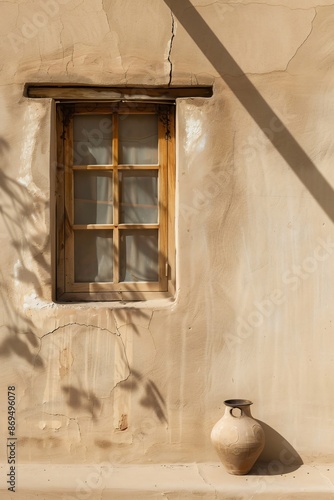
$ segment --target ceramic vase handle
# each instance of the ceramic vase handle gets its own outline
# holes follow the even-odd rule
[[[235,408],[231,408],[230,411],[230,415],[234,418],[241,418],[244,414],[243,409],[238,407],[235,407]],[[240,411],[240,415],[234,415],[233,412],[236,408]]]

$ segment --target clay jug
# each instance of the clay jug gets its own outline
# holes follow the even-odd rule
[[[264,431],[259,423],[252,418],[250,409],[251,401],[240,399],[233,399],[224,401],[226,408],[223,416],[214,426],[211,433],[211,439],[221,461],[229,473],[238,475],[247,474],[250,470],[256,461],[264,447],[265,441]]]

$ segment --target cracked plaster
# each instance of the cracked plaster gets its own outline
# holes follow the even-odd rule
[[[104,422],[108,416],[108,410],[118,422],[120,416],[117,412],[121,406],[120,399],[126,405],[127,397],[116,393],[121,383],[127,381],[131,373],[124,344],[119,333],[87,324],[70,323],[43,334],[39,340],[39,345],[34,358],[43,359],[43,365],[36,369],[33,364],[27,375],[29,386],[20,401],[22,417],[20,438],[23,444],[27,442],[32,443],[37,439],[42,439],[47,446],[48,440],[56,439],[55,454],[62,441],[68,447],[72,442],[78,450],[88,446],[92,438],[90,420]],[[97,357],[93,354],[103,346],[104,355]],[[71,421],[75,422],[79,433],[70,425]],[[41,415],[38,420],[35,408],[39,408]],[[99,434],[99,425],[96,425],[95,433]]]
[[[237,6],[254,5],[258,5],[271,7],[275,7],[280,6],[288,8],[290,10],[304,10],[311,9],[319,7],[328,6],[334,6],[332,0],[324,0],[319,2],[316,0],[294,0],[293,3],[289,0],[279,0],[281,1],[273,0],[264,0],[260,1],[248,0],[230,0],[221,2],[221,0],[213,1],[209,2],[205,0],[195,0],[192,4],[197,8],[205,7],[217,4],[224,4],[227,8]]]
[[[221,415],[223,398],[244,395],[255,401],[255,415],[285,437],[306,460],[333,460],[332,400],[333,357],[328,350],[332,334],[333,266],[330,250],[303,279],[295,274],[302,265],[309,266],[320,238],[334,238],[332,222],[267,138],[277,133],[277,120],[269,121],[267,134],[260,130],[251,113],[238,100],[165,2],[150,2],[144,11],[141,2],[110,0],[99,1],[71,1],[16,52],[8,42],[7,33],[20,33],[22,23],[41,8],[35,1],[3,4],[0,100],[2,107],[1,143],[1,224],[2,258],[0,371],[3,394],[10,383],[17,386],[21,462],[65,463],[70,455],[74,463],[108,460],[136,462],[148,461],[195,462],[217,459],[208,440],[211,428]],[[213,99],[180,99],[177,105],[177,300],[127,304],[56,304],[50,299],[52,218],[49,213],[50,102],[22,98],[23,84],[28,81],[109,84],[214,84]],[[263,2],[194,2],[198,11],[308,155],[330,185],[334,185],[332,162],[332,41],[333,5],[325,2],[270,0]],[[267,304],[275,289],[283,295],[282,303],[274,304],[259,326],[246,328],[244,323],[258,311],[256,304]],[[195,482],[215,495],[213,478],[198,465]],[[236,77],[236,83],[247,96],[247,85]],[[119,424],[125,414],[128,421],[126,430]],[[220,59],[220,46],[209,47]],[[5,449],[0,449],[0,460],[5,461]],[[176,496],[163,488],[165,497]],[[242,333],[234,344],[235,333]]]
[[[312,31],[314,18],[316,14],[314,9],[290,9],[282,5],[270,6],[266,4],[256,3],[230,5],[217,1],[202,8],[198,7],[197,9],[212,30],[239,65],[245,74],[262,74],[277,71],[285,71],[289,63],[298,52],[299,48],[306,42]],[[199,58],[203,55],[197,49],[195,55],[192,39],[185,34],[184,29],[180,24],[178,31],[178,35],[174,42],[174,71],[184,72],[193,70],[194,58]],[[213,75],[216,73],[205,59],[202,64],[202,69]],[[223,73],[234,75],[232,70],[227,66]],[[270,51],[265,50],[265,47],[271,47]],[[245,34],[241,39],[240,33]],[[288,33],[287,35],[282,36],[282,33]],[[286,28],[290,25],[291,29]]]
[[[175,35],[175,20],[172,10],[171,12],[171,38],[169,43],[168,60],[170,67],[169,78],[168,85],[171,85],[172,81],[173,64],[171,58],[173,43],[173,42]]]

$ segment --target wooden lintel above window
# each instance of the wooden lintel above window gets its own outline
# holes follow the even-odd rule
[[[151,100],[172,101],[178,98],[187,98],[202,97],[207,98],[211,97],[213,93],[212,86],[197,86],[141,87],[95,86],[86,85],[52,84],[44,84],[26,83],[24,90],[24,96],[31,98],[51,98],[64,101],[73,100],[77,101],[82,100],[92,100],[96,101],[101,100],[143,100],[147,99]]]

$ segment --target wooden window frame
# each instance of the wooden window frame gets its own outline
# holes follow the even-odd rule
[[[175,204],[175,104],[132,102],[60,102],[56,103],[57,131],[56,213],[56,300],[60,302],[103,301],[129,301],[146,300],[173,296],[175,292],[175,238],[174,234]],[[158,282],[141,282],[75,283],[74,278],[74,261],[73,236],[76,229],[90,230],[99,229],[110,229],[115,236],[116,248],[119,249],[119,232],[131,229],[158,229]],[[74,212],[73,175],[76,170],[87,170],[112,171],[114,183],[114,217],[113,224],[89,224],[84,227],[74,226]],[[121,224],[117,219],[119,190],[118,175],[119,171],[151,170],[158,170],[159,200],[158,211],[159,215],[157,224]],[[122,113],[141,114],[157,113],[158,117],[158,152],[159,160],[157,165],[118,165],[118,118]],[[73,117],[77,114],[108,114],[113,116],[112,165],[73,165],[72,156],[73,146]],[[119,265],[116,250],[114,260],[117,282]]]

